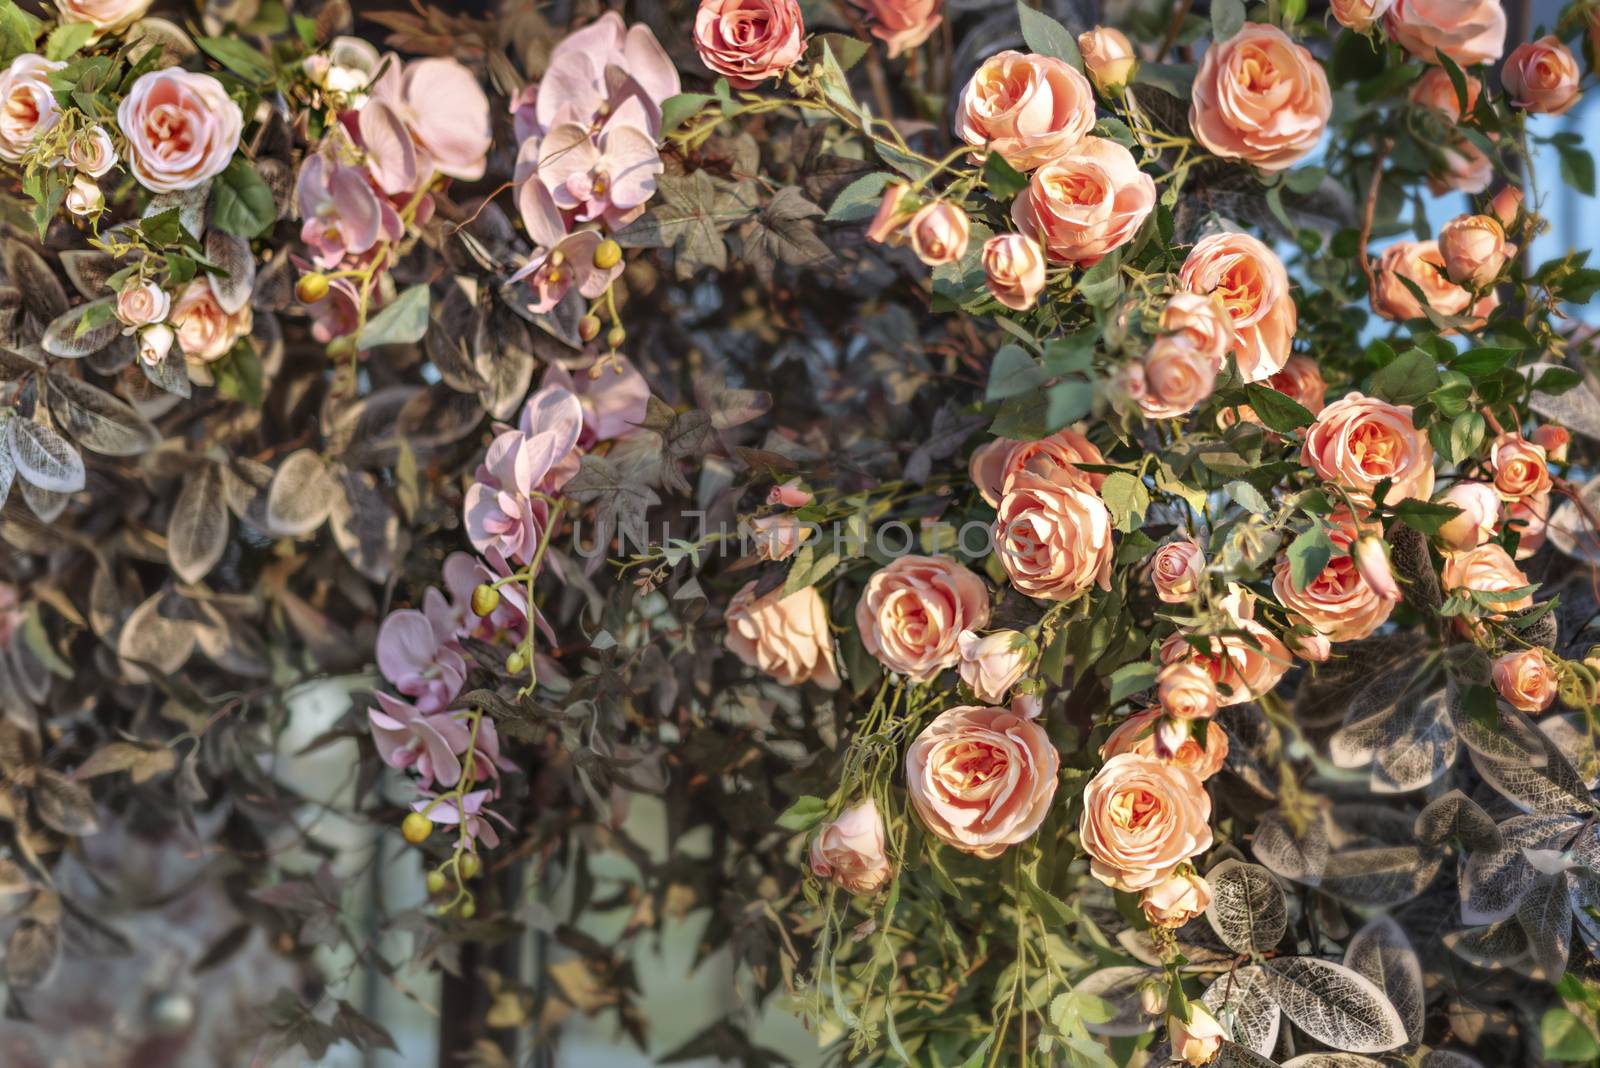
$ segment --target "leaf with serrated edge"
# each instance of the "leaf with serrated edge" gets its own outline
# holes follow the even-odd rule
[[[1345,1052],[1374,1053],[1396,1048],[1406,1041],[1406,1031],[1398,1013],[1372,981],[1344,966],[1307,956],[1270,959],[1263,964],[1269,975],[1270,987],[1281,1009],[1296,1026],[1318,1041]]]

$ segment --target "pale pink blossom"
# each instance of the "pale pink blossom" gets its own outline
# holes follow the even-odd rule
[[[381,239],[395,241],[404,236],[404,224],[392,205],[373,187],[364,169],[339,163],[329,152],[319,152],[307,156],[301,166],[296,185],[296,203],[302,219],[301,239],[320,267],[331,269],[339,266],[347,256],[359,256],[369,251]]]
[[[128,167],[141,184],[152,192],[165,193],[191,189],[220,174],[231,163],[243,130],[243,113],[219,80],[207,74],[170,68],[141,74],[117,108],[117,126],[127,142]]]
[[[460,779],[461,767],[459,756],[470,744],[467,726],[447,712],[424,716],[412,705],[380,690],[376,693],[377,707],[368,710],[369,725],[378,754],[386,765],[399,769],[411,769],[424,789],[436,783],[446,787],[454,786]]]
[[[488,99],[474,74],[455,59],[435,57],[405,61],[390,53],[381,61],[382,73],[369,88],[370,96],[361,113],[374,109],[391,113],[409,134],[416,151],[416,172],[423,183],[434,173],[467,181],[483,178],[491,142],[491,128]]]
[[[570,458],[582,427],[582,410],[577,398],[567,391],[554,387],[536,393],[528,402],[535,431],[509,430],[499,434],[491,444],[464,501],[464,521],[469,541],[481,553],[494,546],[509,560],[528,564],[535,556],[549,519],[550,506],[545,497],[556,490],[575,472],[575,464]]]
[[[425,798],[412,803],[413,810],[424,814],[434,824],[458,827],[458,839],[463,848],[475,850],[475,843],[480,841],[488,848],[497,848],[501,841],[493,825],[496,821],[507,830],[514,830],[513,825],[503,817],[488,808],[487,804],[499,792],[488,788],[469,792],[459,797]]]
[[[661,104],[680,92],[680,81],[675,66],[648,25],[637,23],[629,28],[618,13],[611,10],[585,27],[562,38],[553,49],[543,77],[512,101],[517,142],[543,135],[561,125],[570,123],[592,128],[604,116],[615,114],[630,100],[641,104],[647,117],[646,132],[653,137],[659,133]]]
[[[837,690],[841,684],[835,663],[834,643],[826,607],[815,587],[810,585],[785,597],[781,587],[757,598],[755,580],[740,589],[730,601],[725,613],[726,631],[724,639],[727,648],[743,662],[785,685],[800,685],[809,681],[826,690]]]
[[[559,385],[576,395],[583,409],[584,426],[577,445],[581,450],[588,450],[598,443],[625,437],[637,431],[645,418],[650,392],[648,384],[627,356],[618,355],[595,366],[585,373],[574,375],[561,365],[552,363],[541,380],[541,389]]]
[[[1487,542],[1498,531],[1501,501],[1496,489],[1488,483],[1464,480],[1454,484],[1439,497],[1439,502],[1459,509],[1459,514],[1448,519],[1439,527],[1438,536],[1448,549],[1459,551],[1470,549]]]
[[[65,64],[31,53],[24,53],[15,57],[0,77],[0,159],[13,163],[20,162],[38,137],[53,128],[60,117],[60,109],[47,79],[50,74],[63,68]]]
[[[944,0],[850,0],[868,16],[869,32],[886,43],[889,58],[894,58],[923,44],[942,21],[940,9]]]
[[[415,609],[402,609],[390,614],[379,629],[376,645],[377,664],[381,673],[400,693],[412,699],[422,715],[432,715],[446,710],[465,682],[466,664],[453,643],[453,636],[440,630],[423,612]]]
[[[877,892],[892,879],[894,868],[886,852],[886,830],[875,801],[870,798],[846,810],[836,819],[824,825],[812,840],[809,849],[809,861],[812,872],[819,877],[829,879],[853,895],[869,895]]]

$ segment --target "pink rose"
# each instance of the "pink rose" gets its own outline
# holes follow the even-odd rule
[[[1392,404],[1354,392],[1324,408],[1306,433],[1301,460],[1321,478],[1346,488],[1357,501],[1367,503],[1378,483],[1388,479],[1391,483],[1385,501],[1390,504],[1411,498],[1425,499],[1431,494],[1434,480],[1433,451],[1425,433],[1412,426],[1412,406]]]
[[[1555,700],[1559,687],[1559,676],[1551,669],[1541,648],[1529,648],[1500,656],[1492,663],[1492,680],[1501,697],[1514,707],[1524,712],[1539,713],[1549,708]]]
[[[60,110],[48,81],[48,75],[64,67],[64,63],[47,60],[38,54],[25,53],[15,57],[0,77],[0,159],[14,163],[20,162],[35,140],[55,125],[60,116]]]
[[[171,297],[154,281],[139,282],[135,277],[125,284],[118,295],[115,309],[118,319],[126,326],[135,328],[165,321],[171,308]]]
[[[998,506],[993,532],[995,549],[1015,589],[1031,597],[1055,600],[1072,600],[1096,585],[1109,590],[1113,550],[1111,517],[1103,501],[1094,494],[1025,472],[1012,478]]]
[[[954,848],[989,860],[1033,835],[1048,815],[1056,789],[1060,758],[1041,725],[1001,707],[959,706],[939,714],[911,743],[906,758],[907,795],[930,834]]]
[[[1440,230],[1437,244],[1450,279],[1458,285],[1481,289],[1493,282],[1499,275],[1509,257],[1515,254],[1515,246],[1508,243],[1503,227],[1493,216],[1463,214],[1451,220]]]
[[[1151,345],[1142,362],[1129,365],[1126,381],[1131,396],[1145,417],[1151,419],[1181,418],[1212,394],[1218,367],[1210,355],[1198,349],[1181,335],[1168,335],[1159,338]]]
[[[811,528],[802,526],[792,514],[785,513],[770,516],[754,518],[748,521],[748,534],[753,544],[756,559],[771,561],[782,561],[791,557],[812,532]]]
[[[92,124],[78,131],[67,147],[66,160],[69,165],[91,178],[101,178],[112,169],[118,161],[111,136],[102,125]]]
[[[759,598],[755,596],[756,582],[752,580],[732,597],[725,614],[727,648],[748,666],[756,668],[784,685],[798,685],[810,681],[827,690],[837,690],[840,684],[834,660],[834,644],[826,607],[814,586],[808,586],[786,597],[779,588]]]
[[[1243,631],[1248,638],[1232,633],[1209,635],[1203,639],[1208,651],[1203,651],[1179,632],[1168,635],[1160,649],[1161,661],[1166,664],[1187,660],[1198,664],[1207,670],[1218,687],[1221,705],[1228,706],[1256,699],[1274,688],[1288,669],[1290,656],[1282,641],[1254,618],[1254,595],[1236,584],[1218,604],[1228,616],[1228,630]]]
[[[913,251],[926,266],[934,267],[957,261],[965,254],[969,240],[970,228],[967,216],[959,205],[943,200],[936,200],[922,206],[912,217],[907,226],[908,239]]]
[[[1446,591],[1466,590],[1484,593],[1509,593],[1531,585],[1526,575],[1500,545],[1490,542],[1465,551],[1447,553],[1441,573],[1442,584]],[[1517,611],[1533,606],[1533,598],[1530,592],[1511,600],[1496,602],[1498,610],[1490,613],[1490,618],[1500,618],[1504,612]]]
[[[1050,260],[1089,267],[1132,239],[1156,203],[1155,181],[1140,169],[1129,151],[1117,142],[1090,135],[1035,170],[1026,189],[1012,204],[1012,222],[1022,234],[1041,242]]]
[[[78,23],[88,23],[95,28],[96,36],[123,31],[144,16],[153,0],[54,0],[63,24]]]
[[[1457,507],[1461,513],[1444,522],[1439,529],[1439,539],[1447,549],[1459,551],[1475,548],[1491,539],[1498,529],[1501,503],[1499,495],[1493,486],[1483,482],[1464,480],[1454,484],[1439,497],[1439,502]]]
[[[819,877],[829,879],[849,893],[862,896],[876,893],[893,877],[893,866],[886,853],[886,830],[875,801],[869,798],[843,812],[838,818],[823,826],[811,842],[809,856],[811,871]]]
[[[127,141],[128,165],[137,180],[152,192],[165,193],[195,188],[227,168],[239,145],[243,124],[242,112],[219,80],[209,75],[171,68],[142,74],[118,106],[118,127]]]
[[[1451,125],[1460,123],[1463,113],[1460,97],[1448,72],[1438,66],[1430,66],[1408,92],[1411,103],[1438,111],[1446,117]],[[1482,81],[1469,74],[1463,74],[1466,90],[1466,112],[1475,110],[1482,88]]]
[[[1034,643],[1023,633],[1013,630],[1000,630],[981,636],[972,630],[965,630],[958,636],[959,670],[961,678],[973,691],[978,700],[990,704],[1000,704],[1014,685],[1027,673],[1036,655]]]
[[[1225,41],[1213,43],[1204,55],[1194,83],[1189,122],[1200,142],[1216,156],[1244,161],[1269,172],[1285,170],[1316,149],[1331,113],[1331,96],[1324,69],[1314,57],[1275,26],[1247,21],[1236,35]]]
[[[1161,707],[1150,707],[1127,717],[1110,735],[1099,749],[1103,761],[1127,752],[1182,767],[1202,783],[1223,768],[1229,748],[1226,731],[1214,721],[1208,721],[1205,728],[1205,745],[1200,743],[1187,728],[1187,723],[1169,719]],[[1164,744],[1168,740],[1161,737],[1163,724],[1174,724],[1180,727],[1181,735],[1176,745]]]
[[[1129,39],[1119,30],[1112,27],[1098,26],[1078,36],[1078,45],[1088,77],[1104,95],[1117,92],[1128,83],[1137,67],[1137,56]]]
[[[1178,661],[1162,668],[1157,677],[1157,700],[1167,715],[1182,721],[1211,718],[1217,712],[1219,697],[1215,682],[1205,669],[1190,661]]]
[[[693,37],[701,60],[711,70],[726,77],[733,88],[750,89],[767,80],[780,77],[801,58],[805,47],[803,18],[799,5],[793,0],[701,0],[694,22]]]
[[[1494,162],[1473,142],[1464,138],[1441,150],[1445,170],[1432,172],[1428,180],[1428,187],[1436,197],[1452,191],[1476,195],[1487,189],[1495,174]],[[1493,141],[1499,134],[1491,133],[1489,137]]]
[[[1392,6],[1393,0],[1331,0],[1330,8],[1335,20],[1344,26],[1358,33],[1368,33]]]
[[[866,232],[867,240],[881,244],[898,244],[901,230],[914,213],[901,209],[900,204],[910,188],[905,182],[893,181],[886,185],[881,196],[879,206]]]
[[[1547,423],[1535,429],[1532,436],[1533,443],[1544,449],[1548,461],[1554,463],[1562,463],[1566,462],[1570,440],[1570,433],[1565,428]]]
[[[1514,432],[1498,434],[1491,447],[1490,459],[1494,474],[1494,485],[1500,496],[1509,502],[1548,493],[1552,484],[1544,448]]]
[[[1522,203],[1522,192],[1514,186],[1506,186],[1494,195],[1490,202],[1488,209],[1508,232],[1515,226],[1521,213]]]
[[[1103,464],[1105,460],[1099,449],[1082,434],[1069,428],[1064,428],[1045,438],[1026,442],[998,439],[976,449],[969,463],[969,475],[987,503],[997,508],[1012,479],[1026,471],[1048,481],[1065,483],[1084,491],[1097,492],[1105,479],[1105,474],[1082,471],[1078,463]]]
[[[1181,291],[1172,295],[1163,309],[1160,319],[1161,331],[1177,335],[1212,362],[1216,371],[1223,370],[1226,357],[1235,342],[1231,316],[1217,296]]]
[[[871,34],[886,43],[889,58],[894,58],[923,44],[942,21],[940,10],[943,0],[850,0],[868,16]]]
[[[955,132],[964,142],[979,148],[987,147],[1020,171],[1032,170],[1066,153],[1087,136],[1096,122],[1093,91],[1087,79],[1067,62],[1049,56],[1002,51],[986,59],[961,92],[955,119]]]
[[[1276,566],[1272,587],[1274,595],[1283,606],[1335,643],[1355,640],[1369,636],[1389,618],[1396,601],[1371,585],[1363,578],[1354,556],[1340,553],[1331,557],[1322,570],[1302,589],[1295,589],[1291,575],[1291,567],[1287,557],[1280,558]]]
[[[1193,538],[1182,538],[1161,546],[1151,558],[1149,569],[1159,600],[1171,604],[1183,603],[1192,599],[1199,588],[1206,563],[1202,547]]]
[[[1143,893],[1140,903],[1145,916],[1152,926],[1176,930],[1203,914],[1211,902],[1212,894],[1208,883],[1196,872],[1186,871],[1170,877],[1161,883],[1146,889]]]
[[[1188,1005],[1189,1019],[1185,1020],[1176,1014],[1169,1014],[1167,1018],[1168,1039],[1174,1059],[1194,1068],[1210,1064],[1216,1059],[1227,1034],[1213,1015],[1202,1003],[1191,1001]]]
[[[792,508],[801,508],[813,501],[813,495],[799,486],[799,479],[793,479],[786,483],[775,485],[769,493],[767,500],[768,505],[780,505]]]
[[[177,341],[186,358],[201,362],[211,362],[225,356],[241,338],[249,334],[253,325],[253,313],[248,301],[235,313],[229,314],[217,300],[208,275],[203,275],[188,283],[172,304],[168,318],[176,334]]]
[[[1047,271],[1044,257],[1038,244],[1022,235],[1013,233],[992,237],[984,244],[981,259],[990,293],[1005,306],[1014,310],[1026,310],[1034,305],[1047,283]]]
[[[1080,833],[1081,847],[1091,860],[1091,874],[1117,891],[1138,892],[1163,883],[1178,867],[1212,846],[1210,800],[1201,781],[1185,768],[1132,753],[1112,756],[1084,788]]]
[[[950,557],[910,555],[898,558],[871,576],[856,606],[856,623],[864,648],[889,670],[916,682],[927,682],[960,659],[958,638],[963,631],[985,627],[990,613],[988,592],[982,578]]]
[[[1282,369],[1287,362],[1298,319],[1286,270],[1277,255],[1261,241],[1246,234],[1225,232],[1204,237],[1192,247],[1179,273],[1179,287],[1190,292],[1217,297],[1230,315],[1234,334],[1232,350],[1245,381],[1262,381]]]
[[[1503,54],[1507,25],[1505,13],[1499,0],[1396,0],[1384,20],[1390,37],[1423,63],[1437,64],[1437,52],[1443,52],[1463,68],[1476,64],[1493,62]]]
[[[370,88],[371,97],[361,111],[387,109],[403,126],[416,146],[416,175],[421,182],[434,173],[473,182],[483,177],[492,140],[489,101],[473,72],[452,58],[428,58],[406,62],[391,54],[383,59],[384,74]]]

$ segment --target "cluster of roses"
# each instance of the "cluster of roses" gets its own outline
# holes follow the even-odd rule
[[[341,37],[303,63],[304,74],[319,91],[330,118],[321,143],[301,161],[294,196],[302,223],[301,238],[310,260],[297,285],[297,296],[312,309],[314,337],[325,343],[354,334],[383,296],[377,277],[393,260],[394,248],[411,227],[424,225],[434,212],[429,191],[440,178],[474,181],[483,177],[492,140],[489,101],[472,72],[451,58],[430,58],[406,62],[356,37]]]

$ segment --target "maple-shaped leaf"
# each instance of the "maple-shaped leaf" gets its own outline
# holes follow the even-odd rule
[[[728,228],[749,218],[755,210],[735,189],[714,179],[702,170],[683,176],[662,175],[658,181],[660,204],[614,235],[615,239],[624,247],[650,247],[673,248],[676,253],[675,271],[678,278],[687,279],[704,266],[721,271],[727,267],[727,250],[723,236]]]
[[[597,568],[614,533],[620,534],[624,547],[630,543],[641,547],[649,541],[645,518],[648,510],[660,502],[660,498],[650,486],[626,475],[616,463],[604,457],[590,454],[583,456],[578,473],[562,487],[566,495],[581,504],[595,506],[595,529],[592,544],[600,548],[590,560],[588,570]]]
[[[776,267],[780,262],[799,268],[821,268],[833,263],[833,254],[817,235],[815,221],[823,215],[822,209],[806,198],[798,187],[789,186],[780,189],[758,216],[742,228],[744,259],[754,268],[764,284],[770,284]]]

